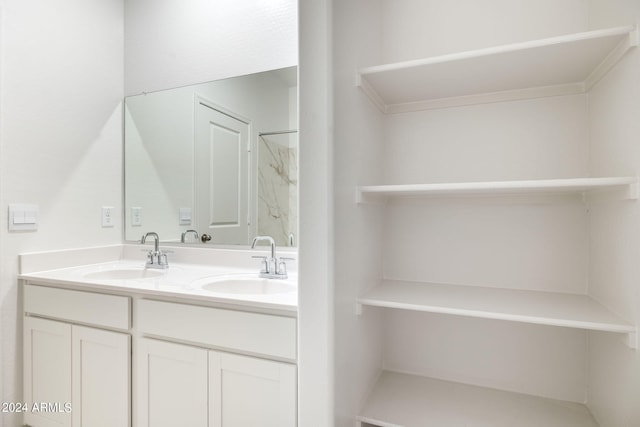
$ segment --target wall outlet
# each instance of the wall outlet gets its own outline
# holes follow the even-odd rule
[[[113,227],[115,224],[115,208],[113,207],[102,207],[102,227]]]

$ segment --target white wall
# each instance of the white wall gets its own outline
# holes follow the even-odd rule
[[[495,197],[476,200],[450,198],[424,201],[393,201],[387,209],[385,274],[388,278],[444,283],[584,293],[587,281],[586,210],[579,198]],[[385,182],[406,184],[417,183],[488,181],[562,178],[587,176],[588,142],[586,127],[587,111],[586,96],[579,95],[454,108],[388,116],[385,121]]]
[[[637,201],[592,202],[590,218],[590,294],[627,320],[640,326],[640,265],[637,260],[640,253],[640,206]],[[640,145],[638,139],[640,135],[640,53],[637,48],[627,54],[615,68],[593,88],[589,96],[589,123],[591,156],[590,168],[593,175],[622,174],[637,175],[640,171]],[[640,425],[640,407],[637,400],[640,395],[640,352],[627,348],[618,337],[603,334],[591,333],[589,337],[589,407],[603,427],[630,427]],[[640,2],[633,0],[591,0],[590,27],[595,28],[632,24],[640,21]]]
[[[335,130],[334,178],[335,226],[335,342],[336,347],[335,426],[353,426],[353,417],[360,409],[369,390],[377,378],[382,362],[380,311],[367,309],[359,318],[355,312],[355,299],[373,285],[382,275],[382,226],[383,210],[379,207],[366,207],[355,205],[355,186],[381,181],[383,166],[383,138],[382,115],[355,85],[355,70],[369,63],[380,61],[381,43],[379,27],[381,20],[380,0],[334,1],[334,86]]]
[[[383,62],[394,62],[499,45],[576,32],[586,29],[588,15],[588,0],[542,0],[538,1],[526,0],[457,0],[453,1],[431,0],[384,0],[383,5]]]
[[[191,0],[187,2],[179,0],[131,0],[125,2],[125,94],[130,95],[209,81],[229,77],[297,65],[297,2],[292,0],[216,0]]]
[[[331,0],[300,1],[299,23],[300,27],[299,96],[299,185],[299,221],[300,234],[298,252],[299,289],[298,336],[298,405],[300,427],[312,426],[325,427],[333,426],[334,400],[334,300],[334,260],[333,173],[333,128],[332,59],[331,54],[332,4]]]
[[[24,252],[119,243],[122,231],[120,217],[113,228],[101,228],[101,206],[114,206],[120,213],[122,196],[122,169],[121,102],[123,95],[123,2],[118,0],[64,0],[53,2],[42,0],[1,0],[0,5],[2,12],[1,40],[0,149],[0,245],[1,256],[0,295],[2,317],[2,402],[16,402],[22,400],[21,355],[21,328],[17,274],[17,254]],[[8,203],[36,203],[40,209],[38,232],[7,232],[7,209]],[[21,425],[20,417],[10,414],[2,414],[6,427]]]

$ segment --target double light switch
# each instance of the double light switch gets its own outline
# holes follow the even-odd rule
[[[9,231],[30,231],[37,230],[38,216],[38,206],[31,204],[9,204]]]

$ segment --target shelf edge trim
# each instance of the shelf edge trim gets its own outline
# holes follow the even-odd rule
[[[361,68],[358,73],[362,76],[400,70],[441,63],[511,52],[521,50],[537,48],[555,45],[608,37],[619,36],[630,33],[635,30],[635,26],[631,25],[570,34],[534,40],[491,47],[418,59],[385,64]]]
[[[519,315],[467,309],[456,309],[437,306],[421,305],[384,301],[374,299],[360,298],[357,303],[366,306],[399,309],[434,313],[439,314],[447,314],[466,317],[482,318],[495,320],[512,321],[516,322],[549,326],[565,327],[577,329],[624,334],[636,334],[636,329],[634,326],[621,323],[617,324],[602,323],[589,321],[572,320],[564,319],[550,319],[534,316]]]

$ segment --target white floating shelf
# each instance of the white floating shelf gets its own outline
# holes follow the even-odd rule
[[[360,203],[393,197],[429,197],[461,195],[484,195],[540,193],[544,194],[563,193],[581,193],[592,190],[603,189],[627,188],[627,198],[638,199],[638,177],[603,177],[601,178],[584,178],[539,180],[506,181],[484,182],[452,183],[424,184],[394,185],[362,186],[357,188],[356,195],[356,202]]]
[[[599,427],[585,405],[571,402],[550,399],[421,377],[383,371],[364,408],[356,419],[359,424],[365,423],[382,427],[428,427],[461,426],[523,427],[535,426],[554,427]]]
[[[638,32],[634,26],[619,27],[578,33],[520,43],[370,67],[360,69],[357,75],[357,83],[361,88],[384,113],[394,113],[427,109],[550,96],[585,93],[612,68],[629,49],[638,45]]]
[[[469,286],[436,284],[404,281],[392,281],[386,280],[358,299],[357,303],[361,305],[484,318],[581,329],[628,334],[628,346],[635,347],[636,327],[618,317],[587,295]]]

